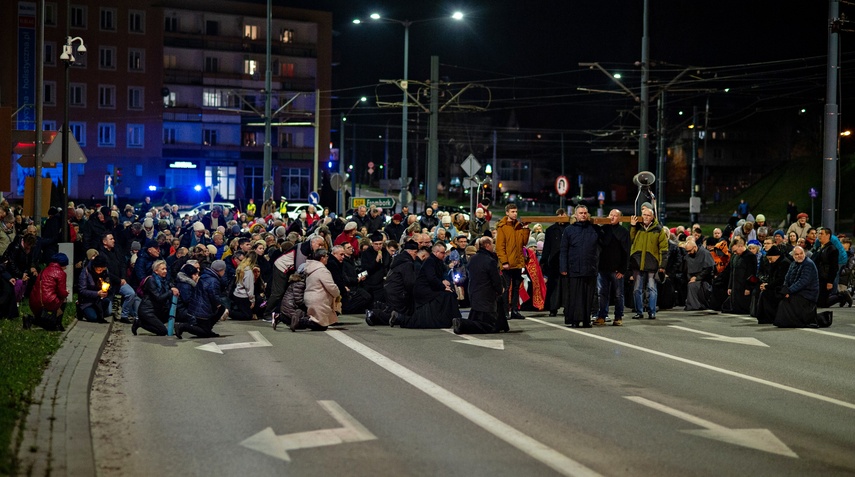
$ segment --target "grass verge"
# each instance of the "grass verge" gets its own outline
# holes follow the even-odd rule
[[[21,317],[11,320],[0,320],[0,357],[3,363],[0,367],[0,475],[16,475],[17,461],[14,442],[19,440],[13,434],[16,429],[16,424],[25,418],[32,400],[33,391],[40,382],[44,371],[51,357],[61,347],[63,333],[46,331],[40,328],[23,330]],[[71,302],[66,307],[63,323],[67,327],[74,318],[75,308]],[[22,314],[30,314],[29,306],[22,305],[20,310]]]

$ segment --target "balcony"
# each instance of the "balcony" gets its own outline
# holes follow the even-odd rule
[[[213,51],[221,51],[260,54],[266,54],[266,39],[253,40],[237,37],[207,36],[196,33],[164,32],[164,46],[169,47]],[[271,54],[278,56],[283,56],[313,58],[317,58],[317,47],[311,44],[291,43],[284,43],[274,40],[271,45]]]
[[[218,80],[224,82],[224,86],[237,87],[233,82],[238,81],[264,81],[264,71],[254,75],[234,72],[205,72],[194,70],[172,69],[164,69],[164,84],[171,85],[216,86]],[[286,77],[273,75],[272,78],[274,90],[287,91],[312,91],[316,89],[316,79],[303,77]]]

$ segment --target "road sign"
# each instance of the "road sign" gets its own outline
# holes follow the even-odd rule
[[[369,174],[373,174],[374,173],[374,169],[373,167],[369,167],[367,171]]]
[[[372,162],[368,162],[368,164],[367,165],[369,169],[374,168],[374,165],[376,165]]]
[[[320,200],[319,194],[315,191],[313,191],[309,193],[308,198],[309,203],[314,205],[318,205],[319,203],[319,198]]]
[[[599,191],[597,196],[597,200],[601,202],[605,201],[605,192],[603,191]]]
[[[390,197],[375,197],[371,198],[361,197],[353,197],[351,200],[351,208],[356,208],[360,206],[364,206],[368,207],[373,206],[388,209],[394,208],[396,204],[396,200]]]
[[[413,196],[411,192],[407,190],[404,195],[404,202],[406,202],[402,205],[407,205],[411,204],[413,200]]]
[[[814,199],[818,197],[818,193],[816,189],[812,187],[809,190],[809,194],[810,198]]]
[[[463,187],[467,189],[479,187],[479,183],[475,180],[469,177],[467,177],[463,179]]]
[[[345,181],[344,176],[339,173],[335,173],[330,176],[330,184],[331,188],[335,191],[339,191],[342,187]]]
[[[481,165],[474,156],[470,154],[463,162],[461,165],[461,167],[467,175],[467,176],[471,177],[475,175],[481,169]]]
[[[104,195],[106,196],[110,196],[114,195],[114,191],[112,181],[112,176],[110,175],[106,175],[105,178],[105,182]]]
[[[566,176],[561,175],[557,177],[555,185],[556,191],[559,195],[563,197],[568,193],[569,189],[569,182]]]

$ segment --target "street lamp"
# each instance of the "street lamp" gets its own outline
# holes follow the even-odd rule
[[[62,150],[63,178],[63,203],[62,214],[67,213],[70,189],[69,184],[70,180],[69,159],[69,138],[71,131],[69,124],[70,84],[70,69],[75,61],[73,44],[78,41],[77,54],[85,54],[87,50],[81,37],[75,37],[67,36],[66,43],[63,47],[62,53],[59,58],[65,63],[65,75],[64,122],[61,146]],[[69,228],[67,224],[63,228],[63,242],[69,242]]]
[[[345,156],[345,125],[348,115],[358,106],[360,102],[367,102],[367,97],[363,96],[356,100],[347,113],[342,113],[340,116],[340,134],[339,157],[339,174],[344,178],[345,170],[344,162]],[[337,196],[337,211],[343,214],[347,208],[344,199],[344,189],[339,189]],[[352,185],[352,198],[355,194],[355,185]],[[355,184],[354,177],[351,176],[352,184]],[[354,169],[353,174],[357,173]]]
[[[852,130],[845,130],[840,132],[837,138],[836,155],[838,159],[837,164],[837,175],[839,178],[840,174],[839,170],[840,168],[840,149],[841,139],[852,135]],[[840,195],[841,181],[837,179],[837,190],[835,206],[835,223],[837,223],[839,218],[839,214],[840,206],[839,207]]]
[[[409,40],[409,27],[415,23],[420,23],[448,18],[446,17],[440,17],[418,20],[399,20],[392,18],[382,16],[378,13],[371,13],[370,18],[375,21],[390,23],[396,23],[404,27],[404,68],[402,85],[403,93],[402,118],[402,145],[400,206],[407,205],[408,177],[408,153],[407,149],[408,141],[408,109],[409,99],[407,90],[408,84]],[[463,12],[455,11],[450,18],[459,21],[464,18]],[[353,20],[353,24],[360,24],[361,20],[357,18]]]

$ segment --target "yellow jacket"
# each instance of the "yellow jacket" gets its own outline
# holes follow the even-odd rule
[[[498,257],[500,266],[507,264],[510,269],[521,269],[525,267],[525,262],[523,253],[523,249],[526,245],[529,239],[530,229],[526,227],[518,220],[513,223],[505,216],[499,222],[497,226],[497,234],[495,251]]]

